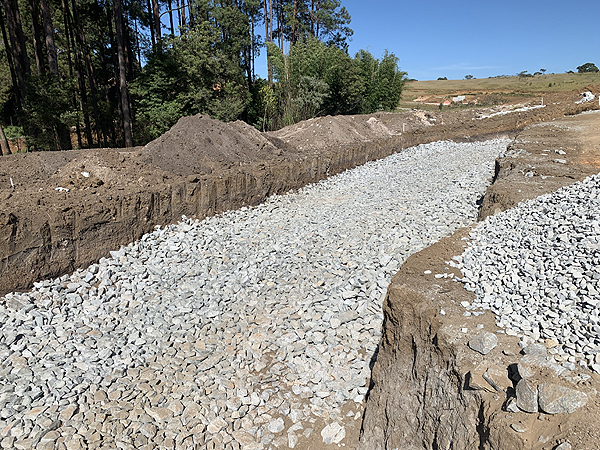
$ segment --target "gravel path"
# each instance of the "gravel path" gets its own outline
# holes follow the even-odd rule
[[[493,160],[506,148],[507,140],[468,144],[438,142],[409,149],[381,161],[372,162],[292,194],[272,197],[264,205],[234,211],[199,222],[187,219],[178,224],[159,229],[84,270],[58,279],[37,283],[33,292],[7,295],[0,305],[0,443],[3,448],[121,448],[293,448],[301,437],[314,434],[328,444],[342,441],[346,424],[359,419],[370,371],[369,364],[380,338],[382,298],[391,277],[408,256],[476,219],[476,200],[482,195],[493,172]],[[324,430],[314,428],[322,422],[329,424]]]
[[[497,324],[509,334],[521,336],[525,344],[538,340],[546,342],[556,360],[569,370],[575,368],[575,363],[600,373],[600,174],[546,195],[522,203],[512,209],[488,218],[477,226],[472,235],[474,239],[460,259],[466,287],[476,293],[477,299],[468,309],[490,309],[495,313]]]

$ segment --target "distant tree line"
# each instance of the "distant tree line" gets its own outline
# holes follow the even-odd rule
[[[407,75],[399,70],[396,56],[387,52],[379,59],[363,49],[352,58],[348,53],[348,40],[352,35],[349,12],[336,0],[0,0],[0,138],[21,133],[26,137],[28,150],[48,150],[141,145],[165,132],[182,116],[201,113],[226,121],[242,119],[264,130],[274,129],[321,114],[353,114],[395,109]],[[268,79],[256,76],[256,61],[261,51],[268,51]]]

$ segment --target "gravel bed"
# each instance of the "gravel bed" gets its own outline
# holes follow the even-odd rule
[[[517,207],[488,218],[477,226],[471,234],[473,241],[461,257],[455,257],[463,271],[465,287],[475,292],[477,299],[468,310],[487,309],[494,312],[498,326],[506,329],[506,333],[523,337],[524,344],[534,341],[545,341],[556,360],[572,370],[575,363],[600,373],[600,175],[596,175],[552,193],[521,203]]]
[[[414,147],[287,195],[271,197],[265,204],[197,221],[185,218],[178,224],[160,228],[88,268],[60,278],[37,283],[30,293],[10,293],[0,303],[0,445],[5,448],[113,448],[248,448],[295,447],[299,437],[321,432],[324,443],[338,443],[345,435],[344,424],[358,420],[370,373],[369,364],[377,349],[382,321],[381,303],[391,277],[407,257],[476,219],[477,204],[493,173],[494,159],[507,147],[507,139],[478,143],[460,144],[440,142]],[[320,418],[329,425],[314,431]]]

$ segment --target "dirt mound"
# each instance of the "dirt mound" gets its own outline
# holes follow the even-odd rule
[[[174,127],[162,136],[146,145],[137,155],[140,161],[172,173],[183,176],[201,173],[208,173],[237,165],[249,164],[271,159],[280,155],[281,151],[255,128],[241,121],[229,123],[224,123],[204,115],[198,115],[181,118]]]
[[[358,115],[354,116],[328,116],[311,119],[289,126],[277,131],[265,133],[269,136],[279,139],[285,143],[295,145],[300,149],[321,148],[334,145],[343,145],[356,142],[375,140],[391,136],[398,133],[388,128],[376,115]]]

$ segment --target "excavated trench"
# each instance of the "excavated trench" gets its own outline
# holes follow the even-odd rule
[[[85,267],[161,225],[174,223],[184,215],[201,219],[220,212],[263,202],[268,196],[293,190],[373,160],[380,159],[414,145],[442,140],[471,140],[512,134],[530,124],[595,108],[592,104],[575,105],[579,93],[572,93],[571,98],[543,108],[480,119],[483,111],[462,111],[440,114],[417,112],[363,116],[341,116],[313,119],[273,133],[263,134],[242,123],[225,124],[200,116],[184,118],[168,133],[141,149],[125,150],[112,149],[18,154],[0,158],[0,294],[29,288],[36,281],[55,277]]]
[[[265,136],[240,124],[221,124],[203,117],[183,119],[169,134],[141,149],[14,155],[0,161],[0,294],[30,287],[34,282],[85,267],[160,225],[176,222],[183,215],[200,218],[243,206],[260,204],[270,195],[295,189],[372,160],[379,159],[417,144],[443,140],[471,140],[516,134],[513,150],[526,150],[516,158],[498,162],[495,181],[482,201],[481,218],[597,172],[600,159],[597,113],[564,118],[597,107],[590,104],[577,105],[571,100],[543,108],[482,119],[444,114],[444,120],[414,123],[410,131],[400,132],[412,113],[357,116],[350,119],[324,118]],[[600,438],[594,422],[599,411],[596,398],[576,414],[542,418],[505,413],[506,393],[468,388],[467,374],[482,362],[505,368],[515,363],[520,350],[516,336],[499,335],[498,351],[484,357],[466,348],[466,338],[482,325],[488,331],[496,326],[491,314],[465,319],[459,302],[472,301],[473,295],[456,282],[431,276],[444,272],[451,257],[462,253],[468,229],[464,229],[409,258],[392,280],[384,305],[384,323],[359,442],[346,442],[361,449],[550,449],[569,437],[576,448],[587,449]],[[573,158],[559,169],[541,159],[541,148],[559,144],[573,149]],[[534,164],[540,174],[551,174],[550,178],[532,177],[523,180],[522,171]],[[526,433],[515,433],[511,426],[515,418],[528,425]],[[541,122],[563,126],[551,128],[542,125],[525,128]],[[232,150],[225,155],[219,148]]]

